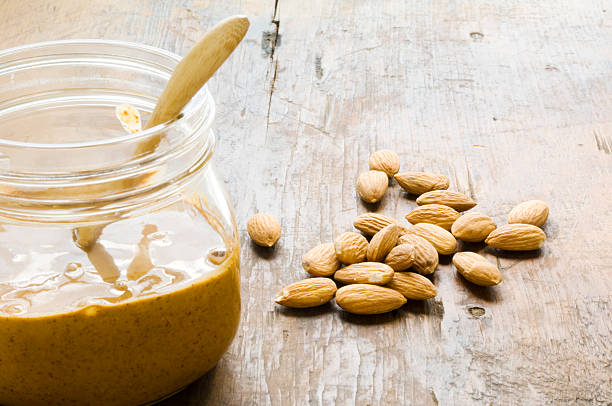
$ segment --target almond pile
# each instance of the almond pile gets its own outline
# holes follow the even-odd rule
[[[302,266],[313,278],[305,279],[281,289],[275,299],[275,303],[294,308],[304,308],[322,305],[335,298],[337,305],[347,312],[357,314],[380,314],[396,310],[409,300],[426,300],[436,296],[436,288],[428,277],[437,269],[440,255],[453,255],[452,262],[463,279],[480,286],[493,286],[502,282],[502,276],[496,264],[474,252],[456,252],[458,239],[468,242],[484,242],[490,246],[501,250],[520,251],[540,249],[547,237],[541,228],[548,216],[548,205],[536,199],[518,204],[509,214],[507,224],[500,227],[486,214],[475,212],[463,213],[478,205],[471,197],[455,191],[448,191],[449,179],[444,175],[421,172],[399,172],[400,162],[397,154],[389,150],[380,150],[371,155],[369,161],[370,170],[359,175],[356,185],[357,193],[365,202],[372,203],[380,201],[386,193],[391,177],[407,192],[417,196],[417,207],[404,217],[412,225],[406,228],[395,219],[379,213],[364,213],[354,219],[353,225],[360,233],[351,231],[338,235],[334,241],[319,245],[306,252],[302,258]],[[278,222],[271,222],[269,218],[260,218],[258,222],[249,222],[249,233],[258,244],[267,245],[281,236]]]

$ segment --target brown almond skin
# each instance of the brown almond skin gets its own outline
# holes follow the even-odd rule
[[[364,236],[360,234],[352,232],[347,232],[338,236],[334,242],[336,256],[343,264],[353,264],[365,261],[368,246],[368,242]]]
[[[387,255],[385,259],[385,264],[389,265],[394,271],[404,271],[412,267],[415,261],[416,255],[416,251],[415,247],[411,244],[399,244],[390,251]]]
[[[395,179],[402,188],[409,194],[418,195],[434,190],[448,189],[449,185],[449,181],[446,176],[439,174],[420,172],[406,172],[402,173],[399,173],[394,176]]]
[[[457,249],[457,242],[454,236],[448,231],[436,225],[427,223],[418,223],[408,229],[408,234],[415,234],[425,239],[431,243],[439,254],[446,255],[452,254]]]
[[[375,213],[365,213],[360,215],[355,218],[353,224],[356,229],[360,231],[367,236],[373,236],[383,228],[391,224],[395,224],[398,222],[396,220],[390,217],[381,214]]]
[[[452,261],[459,273],[467,280],[479,286],[493,286],[498,284],[502,281],[502,277],[496,265],[490,262],[485,258],[478,254],[473,252],[462,252],[454,254]]]
[[[302,266],[312,276],[332,276],[340,266],[340,263],[336,256],[334,245],[333,243],[324,243],[326,244],[321,244],[313,248],[303,255],[302,260]]]
[[[484,214],[476,212],[472,212],[460,216],[453,224],[451,228],[451,233],[457,238],[469,242],[479,242],[484,241],[491,232],[497,228],[496,223],[488,216]]]
[[[492,247],[504,250],[513,251],[526,251],[540,249],[546,240],[546,235],[539,227],[529,224],[508,224],[498,228],[489,234],[485,241],[485,243]]]
[[[401,232],[401,227],[396,224],[390,224],[382,229],[373,236],[368,247],[366,256],[368,261],[377,262],[382,262],[388,254],[396,245]]]
[[[255,244],[264,247],[273,247],[279,239],[281,235],[281,226],[277,219],[273,215],[266,213],[257,213],[249,218],[247,222],[247,230],[249,235]]]
[[[509,214],[508,219],[508,223],[513,224],[518,223],[525,224],[529,224],[540,227],[546,222],[549,214],[549,209],[547,204],[540,200],[533,200],[529,201],[523,202],[513,208]]]
[[[392,279],[395,271],[389,266],[385,264],[377,262],[362,262],[345,267],[337,271],[334,275],[335,280],[344,284],[353,284],[357,283],[383,285],[388,284]]]
[[[384,195],[388,187],[388,179],[387,174],[381,171],[376,171],[372,170],[361,174],[360,174],[357,180],[356,188],[359,195],[366,203],[374,203],[379,201]]]
[[[414,209],[404,217],[412,224],[427,223],[438,225],[446,230],[450,231],[453,223],[461,216],[457,211],[450,207],[438,204],[426,204],[418,207]]]
[[[417,205],[435,204],[439,204],[451,207],[452,208],[459,212],[468,210],[476,206],[477,204],[473,199],[461,193],[447,190],[433,190],[420,195],[416,200]]]
[[[423,238],[414,234],[407,233],[399,238],[399,244],[411,244],[415,249],[415,259],[411,269],[420,274],[425,275],[433,273],[437,267],[439,262],[439,258],[438,253],[435,248],[430,242]]]
[[[437,293],[436,287],[433,284],[429,279],[419,274],[412,272],[397,272],[390,283],[385,286],[399,292],[408,299],[413,300],[426,300],[435,297]]]
[[[287,286],[279,291],[274,301],[284,306],[295,308],[306,308],[320,306],[330,301],[334,296],[337,290],[336,284],[331,279],[327,278],[317,277],[302,280]]]
[[[400,293],[392,289],[376,285],[368,284],[351,284],[338,289],[336,296],[336,302],[343,310],[354,314],[369,315],[386,313],[397,309],[407,302],[406,298]]]
[[[388,150],[379,150],[370,155],[369,162],[369,169],[374,170],[385,172],[389,177],[393,177],[400,169],[400,161],[398,155],[394,151]]]

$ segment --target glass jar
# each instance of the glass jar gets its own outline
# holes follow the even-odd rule
[[[42,43],[0,51],[0,405],[136,405],[155,401],[181,389],[213,367],[230,344],[238,326],[240,309],[238,236],[228,198],[212,167],[214,102],[206,89],[200,91],[176,120],[130,135],[123,131],[113,109],[127,102],[148,116],[179,58],[168,52],[137,44],[120,42],[79,40]]]

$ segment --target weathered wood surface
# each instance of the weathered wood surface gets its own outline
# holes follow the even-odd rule
[[[0,0],[1,48],[43,40],[88,37],[137,41],[184,54],[209,26],[228,15],[241,12],[250,16],[253,24],[245,42],[209,84],[218,106],[216,163],[233,199],[242,235],[243,314],[241,327],[230,350],[213,372],[161,405],[248,404],[420,404],[612,404],[612,295],[612,27],[610,2],[595,0],[520,1],[462,0],[453,2],[312,0],[214,1]],[[379,207],[366,207],[356,196],[353,184],[359,172],[366,169],[369,152],[390,147],[400,154],[403,170],[429,170],[449,174],[453,188],[469,194],[479,202],[478,210],[487,212],[501,224],[514,203],[535,197],[550,203],[551,215],[545,229],[549,239],[540,253],[497,257],[505,280],[498,288],[473,287],[457,276],[447,258],[432,277],[440,292],[434,301],[410,303],[396,313],[377,317],[357,317],[342,313],[332,304],[316,310],[292,311],[276,307],[270,299],[281,286],[305,277],[299,259],[307,249],[350,229],[353,217],[369,209],[401,217],[415,204],[394,184]],[[256,211],[272,212],[282,220],[284,234],[277,248],[269,252],[252,246],[245,232],[246,218]]]

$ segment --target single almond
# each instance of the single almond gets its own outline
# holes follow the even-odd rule
[[[437,225],[447,230],[451,229],[452,225],[461,215],[451,207],[439,204],[428,204],[417,207],[405,216],[408,221],[413,224],[424,223],[429,223]]]
[[[394,177],[400,186],[409,194],[418,195],[434,190],[448,189],[449,185],[449,180],[445,175],[422,172],[405,172],[396,174]]]
[[[378,262],[382,262],[388,254],[396,245],[401,232],[401,227],[396,224],[390,224],[382,229],[373,236],[368,247],[366,256],[369,261]]]
[[[473,252],[462,252],[454,254],[452,261],[460,274],[467,280],[479,286],[491,286],[499,284],[502,280],[502,277],[496,265],[490,262],[485,258],[478,254]]]
[[[392,281],[385,286],[399,292],[408,299],[415,300],[424,300],[435,297],[437,293],[435,285],[427,278],[419,274],[412,272],[398,272],[394,274]]]
[[[416,253],[415,247],[411,244],[399,244],[390,251],[387,255],[385,259],[385,264],[389,265],[395,271],[404,271],[412,267],[415,261]]]
[[[353,264],[365,261],[368,246],[368,242],[363,235],[353,232],[345,232],[336,238],[334,242],[335,252],[338,259],[341,262],[345,264]]]
[[[438,204],[448,206],[458,211],[466,211],[476,206],[477,204],[473,199],[461,193],[453,191],[443,190],[433,190],[420,195],[416,200],[417,205]]]
[[[383,228],[391,224],[395,224],[398,222],[396,220],[390,217],[381,214],[375,213],[365,213],[360,215],[355,218],[353,224],[356,229],[360,231],[364,234],[368,236],[373,236]]]
[[[539,227],[529,224],[508,224],[498,228],[489,234],[485,241],[485,243],[492,247],[504,250],[515,251],[520,251],[535,250],[541,248],[546,239],[546,235]]]
[[[412,245],[415,250],[415,258],[412,267],[413,270],[423,275],[427,275],[433,273],[438,265],[439,261],[439,256],[434,246],[427,240],[415,234],[407,233],[400,237],[398,241],[400,245],[407,244]]]
[[[247,231],[252,240],[258,245],[264,247],[271,247],[278,241],[281,235],[281,227],[279,222],[273,215],[266,213],[257,213],[249,218],[247,222]]]
[[[324,243],[326,244],[321,244],[313,248],[303,255],[302,260],[302,266],[312,276],[332,276],[341,265],[336,255],[334,245],[333,243]]]
[[[376,285],[368,284],[351,284],[338,289],[336,296],[336,303],[344,310],[350,313],[366,315],[380,314],[392,311],[397,309],[407,302],[406,298],[400,293],[392,289]]]
[[[369,162],[369,169],[374,170],[385,172],[389,177],[393,177],[399,170],[400,166],[400,161],[398,155],[394,151],[388,150],[379,150],[370,155]]]
[[[305,308],[319,306],[329,302],[334,296],[337,290],[336,284],[329,278],[317,277],[302,280],[287,286],[279,291],[274,301],[279,304],[289,307],[296,308]]]
[[[508,219],[508,223],[512,224],[516,223],[529,224],[540,227],[546,222],[549,214],[549,209],[546,203],[540,200],[532,200],[530,201],[523,202],[513,208],[509,214]]]
[[[446,255],[452,254],[455,250],[457,246],[457,242],[454,236],[448,231],[436,225],[427,223],[418,223],[408,229],[408,233],[417,235],[425,239],[431,243],[439,254]]]
[[[491,232],[497,228],[496,223],[488,216],[484,214],[476,212],[472,212],[460,216],[453,224],[451,228],[451,233],[457,238],[469,242],[479,242],[484,241]]]
[[[393,277],[394,271],[391,267],[385,264],[377,262],[363,262],[350,265],[339,270],[334,275],[334,279],[339,282],[346,284],[353,284],[358,283],[382,285],[389,283]]]
[[[381,171],[371,170],[359,175],[356,185],[356,188],[359,195],[365,202],[370,203],[378,202],[384,195],[388,186],[388,178],[386,173]]]

